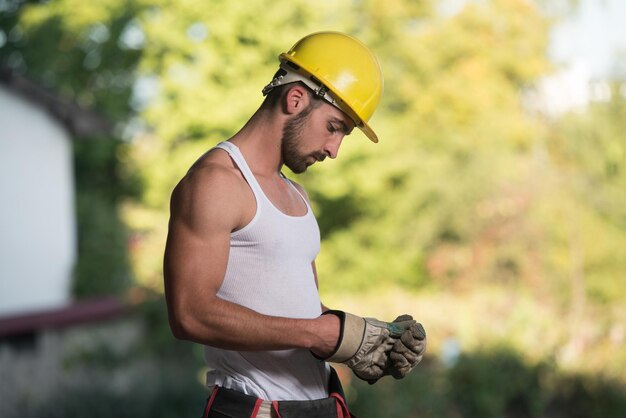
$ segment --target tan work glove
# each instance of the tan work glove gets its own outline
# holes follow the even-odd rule
[[[388,354],[394,344],[410,327],[416,323],[412,318],[407,320],[390,323],[380,321],[374,318],[364,318],[341,311],[329,310],[321,315],[331,314],[336,315],[340,320],[340,337],[333,354],[323,360],[345,364],[352,369],[356,376],[366,381],[376,380],[383,376],[385,367],[388,363]]]
[[[402,379],[421,361],[426,348],[426,344],[427,340],[425,331],[423,327],[420,323],[415,322],[406,329],[398,340],[396,340],[390,353],[388,364],[384,370],[397,379]],[[412,317],[408,315],[402,315],[395,320],[403,323]]]
[[[383,368],[383,372],[380,376],[370,379],[366,379],[369,384],[374,384],[382,377],[390,375],[397,379],[403,379],[421,360],[426,347],[426,335],[424,329],[421,324],[414,321],[411,315],[405,314],[396,318],[392,323],[410,323],[409,327],[405,329],[400,338],[393,338],[393,344],[390,350],[385,353],[384,357],[386,362]]]

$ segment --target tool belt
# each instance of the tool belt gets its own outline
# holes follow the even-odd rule
[[[272,408],[278,418],[355,418],[348,410],[342,386],[335,370],[331,368],[329,384],[329,397],[324,399],[300,401],[271,401]],[[203,418],[255,418],[262,403],[262,399],[233,390],[215,386],[207,402],[204,413]]]

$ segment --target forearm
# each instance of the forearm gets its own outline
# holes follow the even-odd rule
[[[237,304],[229,302],[214,296],[204,302],[202,308],[195,308],[191,305],[185,303],[186,309],[170,309],[170,324],[174,335],[178,338],[225,349],[242,351],[275,350],[298,348],[309,349],[321,355],[332,352],[339,337],[339,320],[330,315],[312,319],[303,319],[287,318],[263,315]]]

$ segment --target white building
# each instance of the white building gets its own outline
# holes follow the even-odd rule
[[[110,127],[98,116],[54,95],[26,79],[0,68],[0,317],[4,315],[59,307],[69,302],[72,271],[76,260],[76,221],[75,217],[72,137],[106,132]]]

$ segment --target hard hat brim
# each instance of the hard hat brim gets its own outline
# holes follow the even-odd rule
[[[377,143],[378,143],[378,137],[371,127],[366,123],[362,122],[362,126],[358,126],[358,127],[372,142]]]

